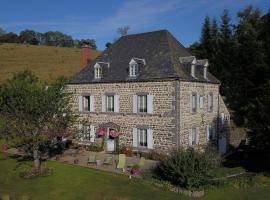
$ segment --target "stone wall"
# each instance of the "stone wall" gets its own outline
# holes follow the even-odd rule
[[[132,135],[133,128],[141,125],[145,125],[153,130],[153,148],[157,150],[167,150],[175,146],[175,139],[173,130],[175,129],[175,117],[174,113],[175,107],[174,103],[175,81],[160,81],[158,82],[147,82],[113,83],[88,84],[70,85],[67,86],[67,90],[74,93],[73,100],[71,103],[74,110],[78,112],[79,106],[79,96],[84,93],[89,93],[94,96],[94,107],[95,112],[92,113],[88,112],[79,112],[81,119],[86,119],[91,124],[98,128],[100,124],[111,122],[120,126],[120,132],[119,143],[128,146],[132,146]],[[140,92],[145,92],[153,95],[153,114],[134,114],[132,108],[133,106],[132,101],[133,95]],[[102,95],[106,93],[114,93],[119,95],[119,113],[106,113],[102,112]]]
[[[193,127],[199,127],[199,147],[203,147],[208,144],[206,136],[207,130],[207,125],[213,121],[215,125],[215,131],[217,131],[217,124],[219,108],[219,84],[211,84],[195,82],[186,82],[182,81],[180,84],[180,122],[181,120],[180,129],[180,146],[187,147],[188,143],[189,129]],[[196,113],[190,113],[190,94],[197,93],[200,95],[203,95],[203,108],[198,110]],[[208,94],[212,91],[214,102],[213,107],[213,111],[211,112],[208,111]]]
[[[172,80],[170,81],[140,82],[118,83],[102,83],[90,84],[68,85],[67,90],[74,93],[72,104],[74,110],[80,114],[80,118],[85,120],[96,127],[99,127],[100,124],[111,122],[120,126],[120,135],[119,139],[120,143],[128,146],[132,146],[132,129],[138,126],[145,125],[153,130],[153,146],[155,150],[164,151],[168,150],[178,145],[184,147],[188,147],[188,141],[189,129],[194,126],[199,127],[200,138],[199,139],[199,147],[205,147],[208,143],[206,135],[207,124],[211,122],[215,124],[214,130],[217,134],[219,127],[219,114],[220,110],[229,116],[227,109],[219,94],[219,85],[195,82],[189,82]],[[153,114],[134,114],[132,109],[133,105],[132,101],[133,95],[142,92],[152,94],[154,98],[153,107]],[[119,113],[106,113],[102,112],[102,95],[106,93],[114,93],[119,95]],[[95,112],[78,112],[79,105],[78,100],[79,96],[84,93],[89,93],[94,96],[95,108]],[[204,107],[195,113],[190,113],[190,93],[195,92],[204,96]],[[214,107],[212,112],[208,112],[208,106],[207,99],[209,92],[213,92],[214,102]],[[216,140],[212,143],[218,144],[218,134]],[[224,128],[222,134],[228,134]]]

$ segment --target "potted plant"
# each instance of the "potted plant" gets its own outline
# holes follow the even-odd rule
[[[138,164],[134,164],[132,167],[131,172],[132,175],[139,175],[140,171],[140,166]]]

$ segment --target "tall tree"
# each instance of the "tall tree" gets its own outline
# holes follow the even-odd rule
[[[13,142],[19,147],[23,148],[27,154],[34,156],[34,166],[36,170],[40,170],[40,160],[43,150],[47,148],[53,137],[68,134],[70,133],[69,127],[73,124],[76,119],[76,117],[71,110],[71,107],[69,103],[71,96],[70,94],[64,91],[65,81],[64,79],[60,79],[48,87],[45,83],[40,82],[30,71],[24,71],[19,73],[6,83],[0,86],[0,137],[2,137],[9,141]]]
[[[207,58],[211,57],[212,51],[212,45],[211,28],[210,20],[209,16],[206,16],[204,20],[204,22],[201,35],[200,44],[201,42],[201,47],[202,51],[200,57],[203,58]]]

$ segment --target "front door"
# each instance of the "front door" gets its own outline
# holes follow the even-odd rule
[[[106,135],[107,139],[107,151],[111,152],[115,150],[115,139],[111,137],[110,136],[110,128],[108,128],[107,131],[107,137]]]

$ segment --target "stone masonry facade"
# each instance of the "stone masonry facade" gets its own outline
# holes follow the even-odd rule
[[[185,148],[189,146],[189,129],[193,127],[198,127],[199,131],[199,142],[195,148],[205,147],[209,142],[207,139],[207,124],[213,122],[216,136],[212,142],[218,146],[218,138],[222,132],[226,138],[227,130],[220,127],[220,113],[223,112],[228,118],[228,112],[219,94],[219,84],[204,83],[174,80],[169,80],[165,81],[137,82],[111,83],[74,84],[67,85],[67,91],[74,93],[72,103],[73,110],[79,113],[80,119],[86,121],[97,129],[102,124],[110,122],[119,125],[120,129],[119,144],[132,147],[132,132],[133,128],[142,126],[151,128],[153,131],[153,149],[157,151],[167,151],[177,146]],[[153,114],[138,114],[132,112],[132,96],[138,93],[145,93],[153,95]],[[108,93],[113,93],[119,95],[119,113],[112,113],[102,112],[102,95]],[[86,93],[94,96],[94,112],[79,112],[79,96]],[[203,107],[199,109],[194,113],[190,113],[190,96],[193,92],[203,97]],[[213,111],[209,112],[207,109],[207,96],[210,91],[213,95]]]

